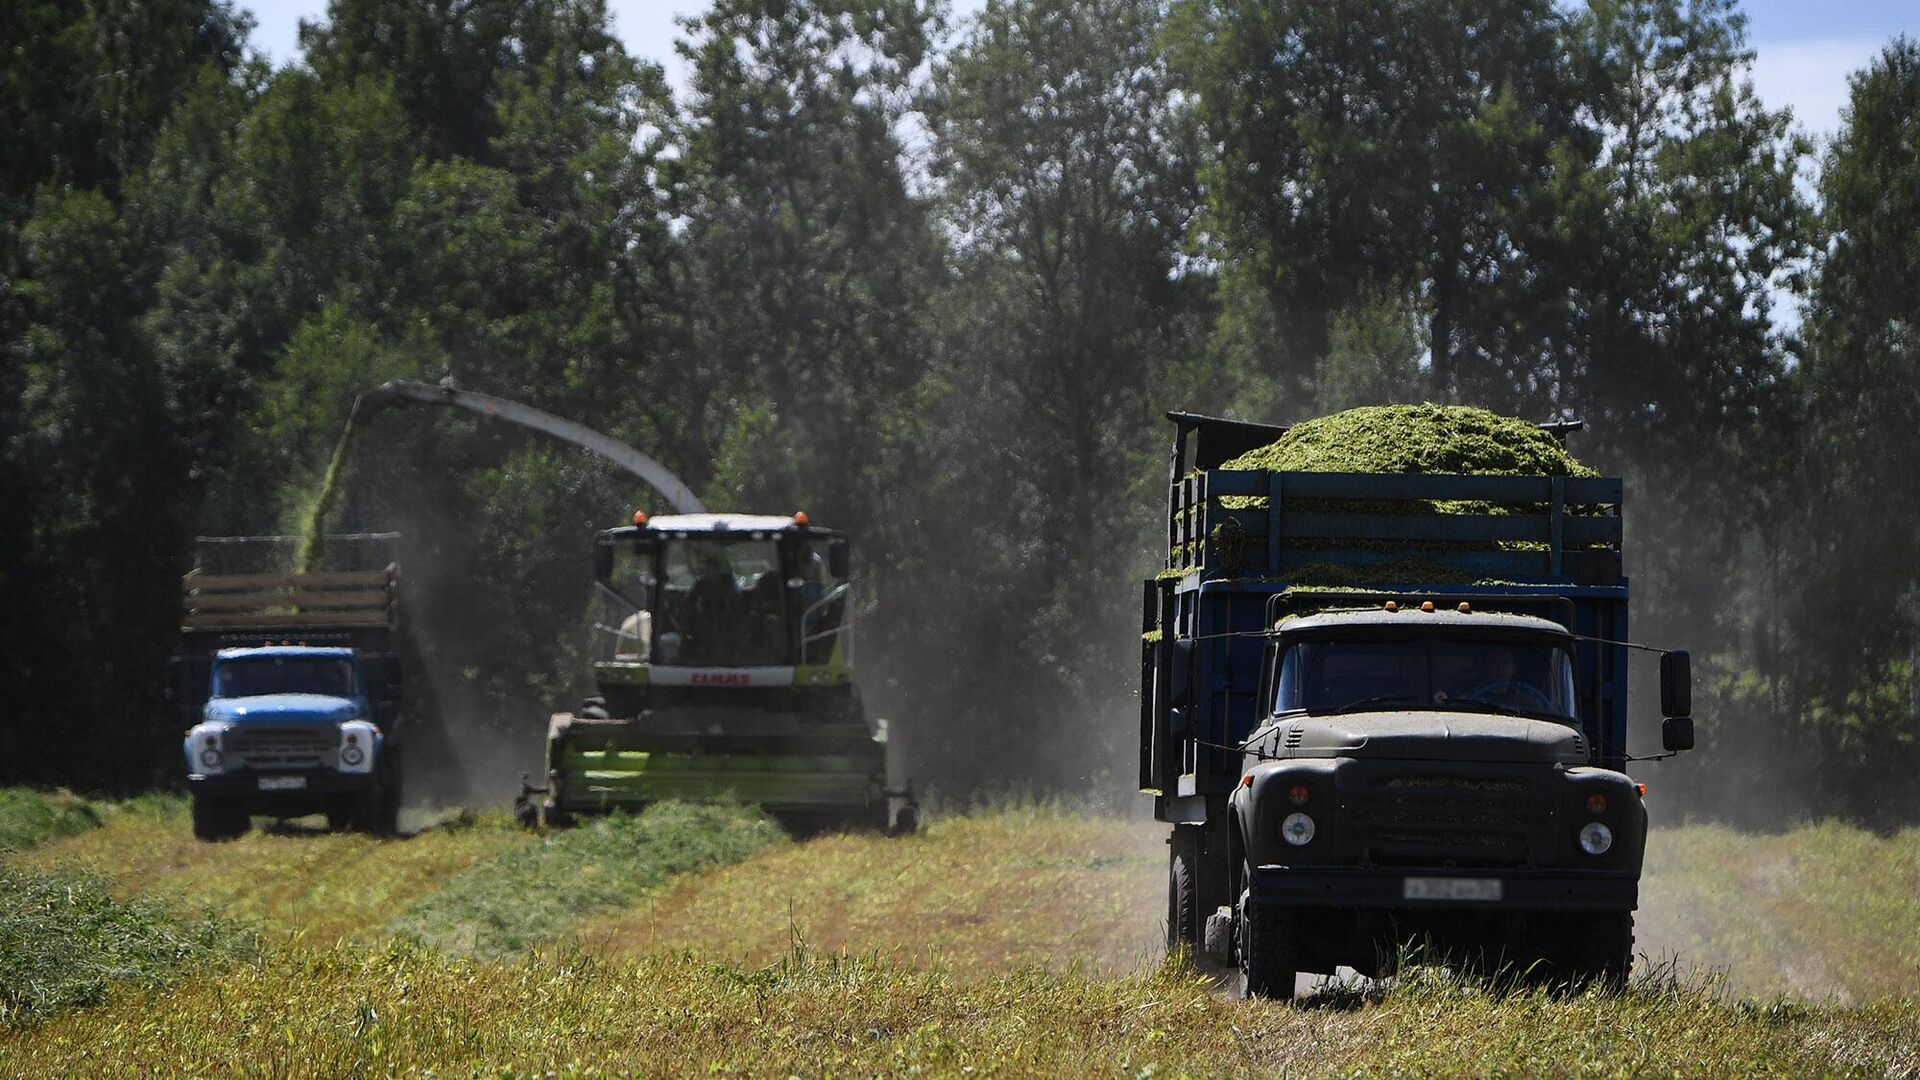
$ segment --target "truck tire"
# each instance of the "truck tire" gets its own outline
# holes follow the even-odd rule
[[[193,833],[197,839],[211,842],[234,838],[244,834],[250,827],[250,819],[242,802],[235,798],[196,794],[192,795],[191,810]]]
[[[1604,911],[1589,915],[1568,944],[1570,982],[1576,991],[1595,985],[1607,993],[1617,993],[1625,989],[1631,969],[1634,941],[1634,920],[1632,911]]]
[[[400,781],[397,755],[390,752],[378,767],[375,780],[371,786],[350,796],[349,816],[353,831],[379,836],[389,836],[397,834],[397,821],[400,797]]]
[[[1198,829],[1175,826],[1169,842],[1168,897],[1166,932],[1167,955],[1171,958],[1184,954],[1189,957],[1196,957],[1201,950],[1204,919],[1199,894],[1200,857]]]
[[[1291,1000],[1294,994],[1298,949],[1298,918],[1294,909],[1256,903],[1250,886],[1242,892],[1238,907],[1239,957],[1245,997]],[[1249,869],[1246,880],[1250,883],[1253,878]]]

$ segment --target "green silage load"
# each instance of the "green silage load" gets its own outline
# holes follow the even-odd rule
[[[1567,452],[1556,437],[1534,423],[1476,407],[1427,404],[1359,407],[1297,424],[1275,442],[1220,464],[1222,470],[1344,473],[1592,477],[1600,475]],[[1337,587],[1377,587],[1407,580],[1433,584],[1493,583],[1413,554],[1365,566],[1314,562],[1291,566],[1287,575],[1297,583]],[[1309,512],[1396,514],[1443,513],[1498,515],[1545,510],[1544,506],[1447,500],[1374,501],[1303,499],[1291,503],[1293,510]],[[1468,542],[1431,541],[1421,546],[1430,551],[1487,548],[1506,551],[1542,550],[1546,545],[1530,541]],[[1386,540],[1314,541],[1317,546],[1336,549],[1390,551],[1402,546]],[[1226,509],[1260,509],[1268,502],[1261,496],[1225,496],[1219,500]],[[1571,505],[1569,513],[1600,512],[1600,508]]]
[[[1229,470],[1378,473],[1479,474],[1590,477],[1599,475],[1570,455],[1553,435],[1527,420],[1503,416],[1479,407],[1424,404],[1361,407],[1307,421],[1290,428],[1278,441],[1223,463],[1220,467]]]

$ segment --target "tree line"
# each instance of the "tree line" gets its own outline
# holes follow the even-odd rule
[[[905,732],[920,780],[957,796],[991,786],[1097,791],[1121,803],[1131,786],[1139,580],[1158,569],[1168,407],[1285,422],[1357,404],[1437,399],[1587,423],[1572,449],[1602,471],[1626,475],[1637,637],[1693,646],[1701,672],[1703,752],[1668,768],[1670,806],[1744,821],[1807,813],[1910,821],[1919,791],[1920,523],[1907,511],[1920,470],[1920,45],[1898,38],[1854,76],[1840,133],[1819,146],[1751,91],[1743,18],[1727,0],[1272,0],[998,0],[957,21],[935,0],[719,0],[681,26],[684,89],[614,37],[603,0],[338,0],[302,31],[300,60],[275,68],[248,49],[249,16],[223,0],[24,0],[0,12],[0,108],[14,147],[0,162],[0,628],[0,780],[125,790],[174,781],[176,732],[160,695],[192,536],[292,531],[310,504],[356,393],[387,378],[450,379],[583,421],[658,456],[717,508],[808,513],[854,535],[863,582],[863,680],[871,703]],[[647,495],[589,459],[468,418],[389,413],[358,440],[338,526],[400,529],[435,702],[466,725],[442,749],[477,761],[492,744],[536,755],[545,713],[582,689],[587,534],[624,519]]]

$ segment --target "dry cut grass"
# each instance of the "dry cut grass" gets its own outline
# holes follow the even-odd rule
[[[628,957],[666,950],[688,950],[703,957],[760,966],[784,956],[796,940],[819,952],[866,954],[972,979],[1028,965],[1077,966],[1090,973],[1124,973],[1159,962],[1164,914],[1165,826],[1085,816],[1040,804],[970,816],[937,818],[919,835],[894,840],[870,834],[832,836],[771,848],[735,866],[681,878],[652,900],[584,923],[574,940],[594,952]]]
[[[46,869],[77,866],[103,879],[117,897],[144,897],[186,911],[215,913],[226,919],[288,933],[304,933],[317,942],[373,935],[412,904],[439,891],[448,879],[471,866],[534,842],[503,814],[454,819],[405,839],[393,840],[291,827],[283,832],[256,831],[231,842],[208,844],[192,838],[184,800],[144,800],[137,808],[107,817],[99,828],[54,840],[14,856],[24,866]]]

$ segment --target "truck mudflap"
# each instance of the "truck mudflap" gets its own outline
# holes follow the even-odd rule
[[[1254,869],[1251,896],[1255,903],[1288,906],[1387,909],[1425,909],[1630,910],[1637,907],[1638,876],[1630,871],[1531,869],[1296,867],[1267,864]]]

